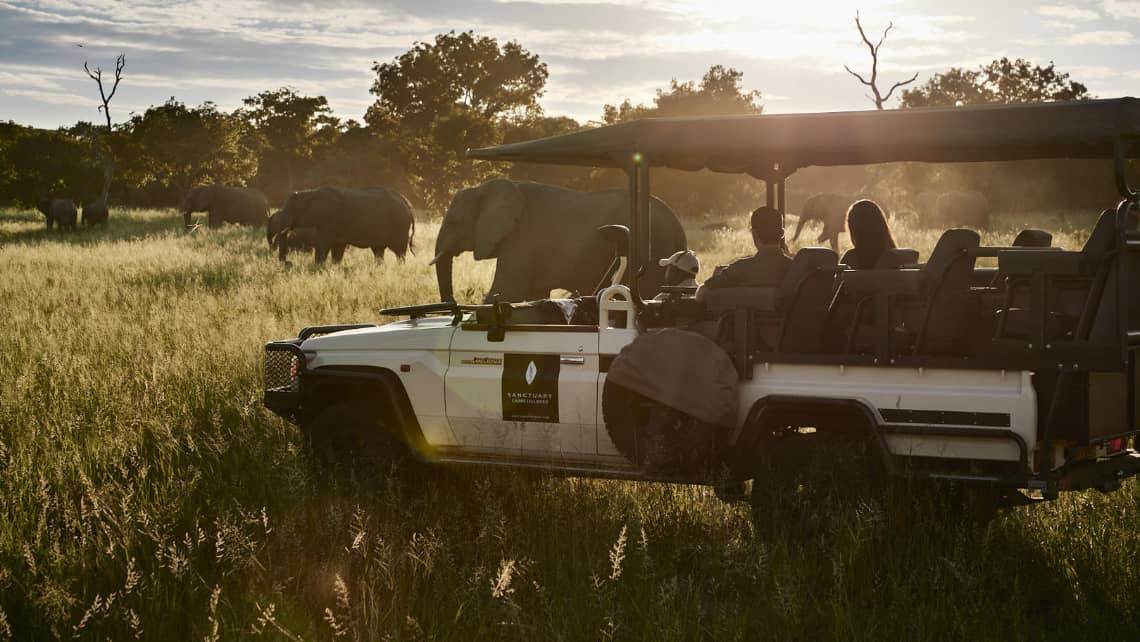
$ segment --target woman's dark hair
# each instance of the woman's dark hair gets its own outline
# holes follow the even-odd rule
[[[896,244],[887,225],[885,217],[879,205],[873,201],[864,199],[854,202],[847,212],[847,224],[850,237],[854,247],[855,264],[850,266],[858,269],[873,269],[885,250],[896,248]]]

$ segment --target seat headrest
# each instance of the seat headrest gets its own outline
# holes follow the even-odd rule
[[[934,273],[940,273],[946,270],[960,254],[964,250],[974,249],[980,246],[980,235],[975,231],[967,229],[950,229],[943,233],[936,245],[926,265],[926,269]]]
[[[884,251],[875,264],[875,269],[896,269],[904,265],[910,265],[918,263],[919,255],[917,250],[910,248],[891,248]]]
[[[1022,229],[1016,236],[1012,244],[1013,247],[1031,247],[1046,248],[1052,246],[1053,235],[1046,231],[1038,229]]]
[[[834,268],[838,263],[838,256],[832,249],[818,247],[803,248],[797,252],[787,270],[780,288],[781,294],[786,295],[794,294],[800,283],[806,278],[821,268]]]

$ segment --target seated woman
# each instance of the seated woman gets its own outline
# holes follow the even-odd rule
[[[887,225],[885,217],[879,205],[873,201],[864,199],[854,202],[847,212],[847,226],[854,248],[845,253],[839,262],[858,270],[882,268],[892,269],[900,266],[883,260],[890,250],[896,248],[896,244]]]

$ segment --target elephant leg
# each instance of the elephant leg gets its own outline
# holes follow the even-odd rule
[[[222,222],[220,216],[216,215],[212,209],[207,215],[207,224],[209,228],[217,228],[221,226]]]
[[[509,262],[505,264],[500,258],[497,262],[495,274],[492,285],[485,298],[485,302],[492,303],[497,295],[500,301],[510,301],[515,302],[527,300],[529,296],[535,288],[532,281],[533,276],[531,266],[512,266]]]
[[[796,241],[799,237],[805,224],[808,219],[801,214],[798,220],[796,228],[793,235],[792,242]]]
[[[344,244],[339,244],[337,245],[333,245],[331,249],[332,257],[332,261],[335,263],[341,263],[347,246]]]
[[[330,248],[330,246],[325,244],[317,244],[314,249],[314,262],[319,265],[324,263],[328,256]]]
[[[371,248],[377,262],[383,263],[384,259],[385,246],[374,246]]]
[[[46,224],[47,228],[49,231],[53,229],[53,224],[54,222],[52,217],[48,216],[46,220]]]

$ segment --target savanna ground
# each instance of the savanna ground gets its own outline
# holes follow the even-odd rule
[[[0,305],[7,330],[0,339],[0,640],[103,639],[626,639],[849,639],[1123,640],[1140,638],[1140,486],[1131,482],[1115,494],[1073,493],[1049,504],[1003,511],[993,520],[960,519],[935,497],[917,503],[880,492],[844,466],[817,465],[811,484],[766,502],[772,508],[752,518],[747,504],[727,505],[699,487],[540,477],[490,470],[326,470],[307,459],[295,428],[262,409],[260,347],[268,339],[289,337],[306,324],[374,320],[379,307],[432,300],[435,293],[433,270],[426,265],[437,224],[420,223],[416,257],[376,266],[369,252],[350,249],[343,266],[315,269],[301,256],[286,270],[269,257],[261,231],[232,228],[184,234],[172,211],[114,211],[109,229],[46,233],[38,213],[0,213]],[[744,232],[710,231],[697,224],[691,236],[709,274],[712,265],[748,251]],[[1092,219],[1052,214],[1034,221],[1059,233],[1059,244],[1079,248]],[[490,280],[492,265],[458,262],[455,288],[461,299],[474,300]],[[937,234],[895,225],[901,243],[929,252]],[[988,240],[1006,242],[1023,222],[1010,219]]]

